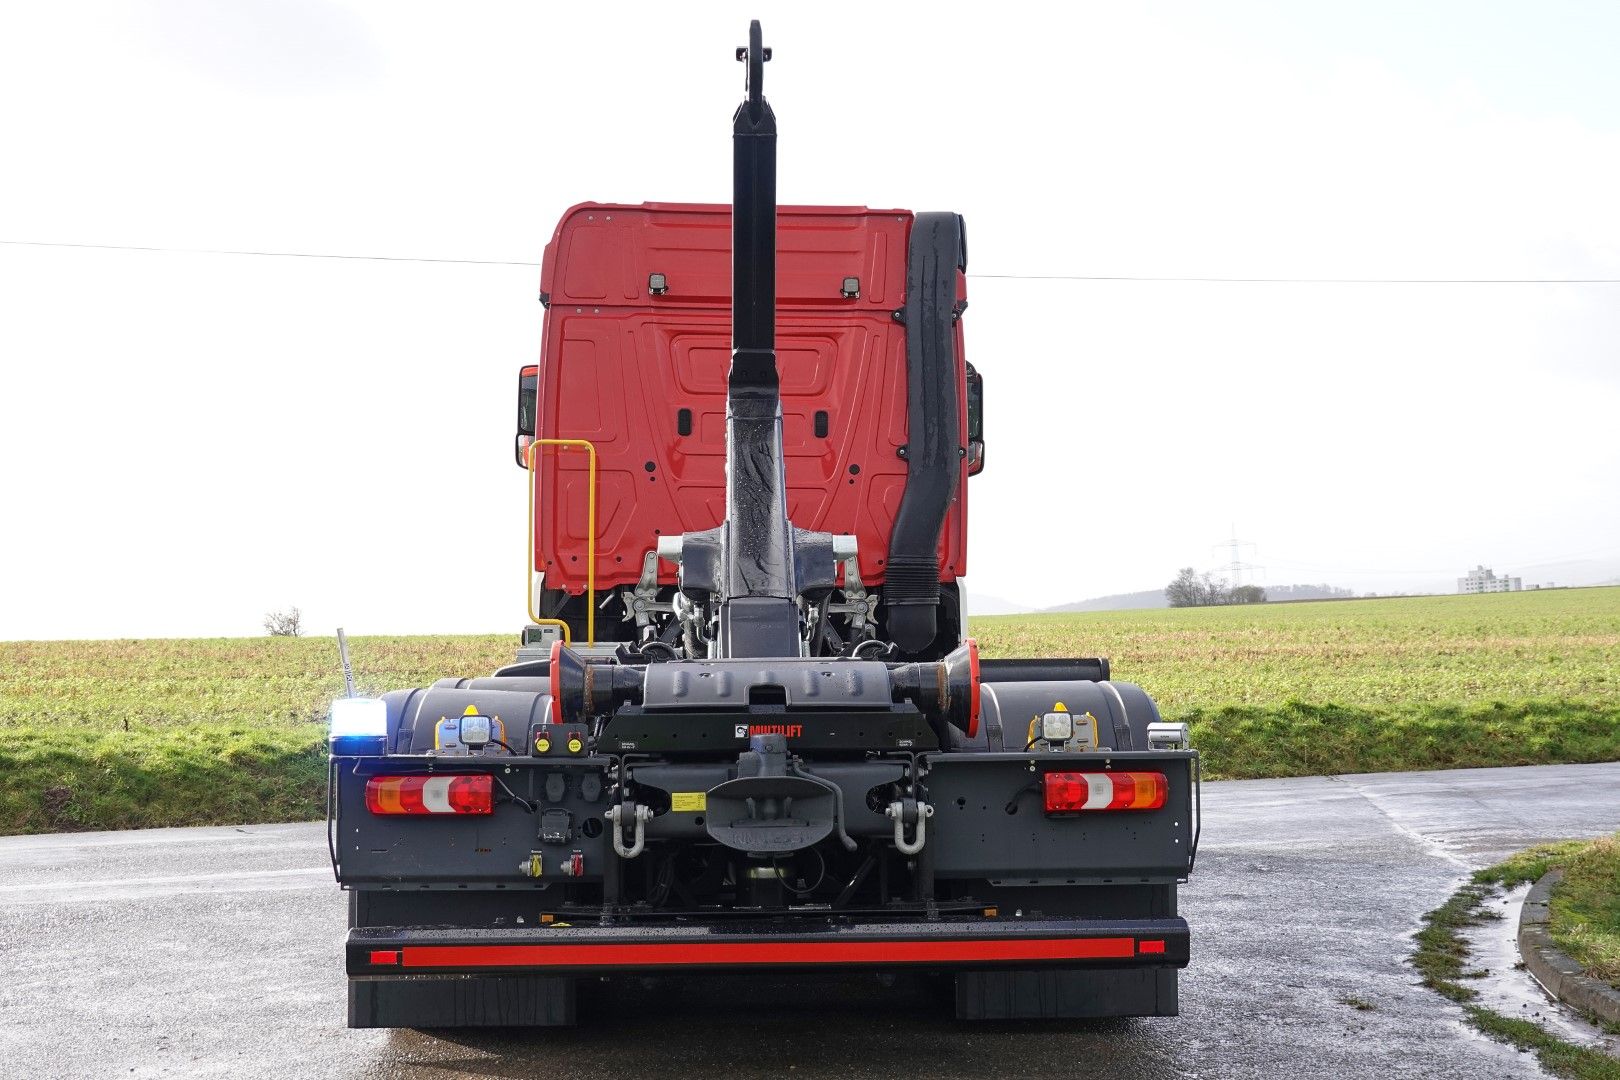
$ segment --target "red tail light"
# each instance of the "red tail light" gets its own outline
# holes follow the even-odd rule
[[[365,795],[368,809],[378,815],[438,814],[491,814],[493,810],[493,777],[486,775],[463,775],[459,776],[379,776],[368,779]]]
[[[1086,811],[1151,810],[1162,808],[1167,801],[1168,785],[1164,774],[1155,772],[1047,772],[1044,777],[1045,810],[1049,813]]]

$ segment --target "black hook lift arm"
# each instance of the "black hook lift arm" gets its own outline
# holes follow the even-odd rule
[[[728,382],[727,433],[727,522],[723,525],[719,646],[723,656],[792,656],[798,654],[799,640],[793,529],[787,515],[778,370],[775,350],[776,118],[763,93],[763,66],[770,53],[763,48],[760,22],[750,23],[749,44],[738,55],[747,66],[747,97],[733,116],[732,285],[732,357]]]
[[[687,533],[681,538],[681,589],[695,601],[716,600],[718,632],[711,654],[721,658],[787,658],[801,655],[798,598],[822,596],[837,582],[832,535],[798,529],[788,519],[779,378],[775,350],[776,250],[776,118],[763,94],[763,66],[771,52],[763,47],[760,23],[750,24],[749,44],[736,52],[747,67],[747,95],[733,119],[732,284],[732,358],[727,382],[727,516],[717,529]]]

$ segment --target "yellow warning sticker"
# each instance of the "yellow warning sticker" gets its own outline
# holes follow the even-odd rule
[[[706,792],[673,792],[671,798],[671,808],[673,812],[700,812],[706,810]]]

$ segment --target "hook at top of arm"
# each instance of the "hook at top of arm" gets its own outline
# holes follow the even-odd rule
[[[763,46],[760,20],[751,20],[748,45],[736,48],[736,60],[747,63],[747,69],[745,86],[747,91],[747,105],[752,119],[757,123],[763,102],[763,64],[771,59],[771,50]]]

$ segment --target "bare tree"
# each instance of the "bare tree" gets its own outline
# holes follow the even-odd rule
[[[271,611],[265,616],[263,626],[271,636],[300,637],[302,633],[300,609],[294,606],[285,611]]]
[[[1264,588],[1254,585],[1246,585],[1232,588],[1227,595],[1227,602],[1233,604],[1242,604],[1263,603],[1267,601],[1267,596]]]
[[[1199,606],[1202,602],[1202,586],[1197,573],[1191,566],[1180,570],[1165,590],[1170,607],[1180,607]]]
[[[1191,567],[1182,568],[1164,591],[1171,607],[1212,606],[1238,602],[1254,602],[1250,600],[1238,600],[1235,595],[1239,590],[1230,589],[1226,580],[1207,573],[1200,575]]]

